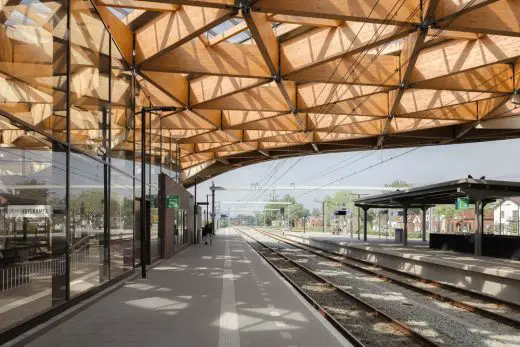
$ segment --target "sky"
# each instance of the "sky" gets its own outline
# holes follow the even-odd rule
[[[205,201],[212,181],[217,186],[230,187],[259,185],[261,191],[216,191],[216,202],[243,201],[268,201],[273,195],[272,186],[309,186],[383,186],[397,179],[406,181],[418,186],[472,176],[476,178],[483,176],[489,179],[520,181],[520,139],[499,141],[412,148],[326,154],[271,161],[236,169],[220,175],[197,185],[197,201]],[[322,206],[319,202],[327,195],[333,194],[335,190],[304,190],[284,191],[280,190],[275,193],[278,198],[289,193],[310,209]],[[242,213],[251,214],[253,209],[261,210],[263,205],[242,204],[221,204],[221,209],[232,214]],[[188,189],[193,195],[193,188]]]

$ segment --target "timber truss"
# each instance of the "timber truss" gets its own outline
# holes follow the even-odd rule
[[[520,0],[165,0],[94,0],[93,4],[111,34],[124,59],[134,70],[142,94],[155,106],[174,106],[177,110],[161,116],[160,124],[153,122],[152,134],[173,139],[180,150],[181,178],[186,185],[192,185],[195,177],[202,180],[238,167],[267,160],[319,153],[468,142],[519,137],[520,110],[510,101],[520,85]]]

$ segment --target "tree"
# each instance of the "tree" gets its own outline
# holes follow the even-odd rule
[[[437,205],[434,210],[434,215],[440,217],[444,217],[448,223],[449,224],[450,224],[452,220],[458,216],[458,212],[453,204],[448,204],[450,205],[443,204],[445,205]]]
[[[297,203],[295,198],[287,194],[278,201],[272,200],[271,199],[272,203],[265,204],[264,211],[265,219],[267,225],[271,225],[274,220],[278,220],[282,219],[280,209],[284,208],[284,216],[285,220],[292,220],[303,217],[309,214],[309,211],[305,209],[301,203]],[[282,205],[276,202],[286,202],[291,204],[286,205]]]
[[[322,215],[322,213],[320,209],[318,208],[313,208],[311,215],[315,217],[321,217]]]
[[[397,179],[393,181],[389,184],[385,184],[385,187],[400,188],[412,188],[413,186],[413,184],[409,182],[404,181],[404,180]]]

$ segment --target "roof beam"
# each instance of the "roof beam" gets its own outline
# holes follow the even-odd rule
[[[481,123],[483,118],[489,114],[490,114],[504,105],[510,100],[506,97],[502,97],[478,102],[479,104],[478,112],[477,116],[478,120],[474,122],[467,123],[457,127],[453,138],[448,141],[442,142],[445,143],[457,141],[463,137]]]
[[[298,109],[307,109],[312,107],[330,104],[345,100],[353,99],[359,97],[373,94],[381,92],[383,88],[376,86],[354,85],[348,85],[328,83],[309,83],[298,86]]]
[[[394,110],[393,115],[399,115],[423,111],[431,110],[443,107],[447,107],[472,102],[499,97],[501,94],[478,92],[464,92],[439,90],[413,89],[407,89],[403,94],[399,104]],[[389,93],[395,93],[398,91],[394,90]]]
[[[291,80],[299,82],[320,82],[350,84],[385,86],[399,86],[399,76],[396,71],[400,57],[394,56],[363,54],[346,57],[342,57],[323,64],[284,76],[285,80]]]
[[[101,5],[100,0],[94,0],[92,2],[98,13],[108,29],[121,53],[126,62],[131,65],[133,60],[133,34],[131,30],[120,20],[107,8]]]
[[[346,21],[360,21],[372,23],[382,23],[403,24],[408,25],[419,22],[419,11],[413,11],[419,7],[419,0],[413,0],[407,1],[400,7],[395,5],[395,0],[367,0],[363,1],[351,0],[328,0],[312,1],[290,0],[256,0],[253,5],[253,10],[263,12],[308,17],[325,18]]]
[[[273,31],[271,23],[267,21],[266,13],[258,13],[246,11],[243,11],[244,18],[247,23],[253,39],[255,40],[257,46],[261,53],[264,60],[269,68],[270,71],[273,77],[278,74],[279,64],[279,46]]]
[[[135,9],[148,11],[167,12],[172,12],[177,10],[181,7],[177,4],[173,4],[154,2],[150,1],[134,0],[98,0],[98,6],[106,6],[116,8]]]
[[[161,72],[149,71],[145,71],[141,70],[140,75],[154,85],[163,92],[167,94],[172,98],[185,107],[188,106],[188,82],[185,77],[180,74],[174,73]]]
[[[394,117],[401,102],[404,93],[410,82],[411,76],[417,60],[422,48],[423,48],[428,31],[427,26],[434,18],[435,12],[440,0],[430,0],[427,8],[424,14],[423,22],[425,25],[408,35],[405,39],[400,55],[400,64],[399,69],[401,78],[399,87],[397,90],[389,92],[389,113],[381,135],[378,139],[378,146],[383,146],[384,138],[387,135]]]
[[[184,6],[176,12],[164,13],[157,18],[138,30],[136,33],[136,60],[137,64],[141,64],[157,56],[161,56],[168,52],[201,35],[208,30],[234,16],[236,11],[222,9],[206,8],[191,6]]]
[[[268,15],[267,20],[271,22],[296,24],[320,27],[335,27],[342,24],[344,22],[340,20],[329,19],[325,18],[306,17],[289,15],[277,14]]]
[[[281,44],[280,49],[280,54],[281,72],[284,77],[318,65],[328,62],[337,58],[343,58],[400,38],[415,30],[414,28],[406,28],[390,25],[367,25],[357,22],[348,22],[336,28],[318,28]]]
[[[410,79],[410,84],[413,84],[437,78],[448,76],[493,64],[507,62],[520,57],[520,38],[494,35],[488,35],[477,40],[467,41],[457,40],[444,43],[425,49],[420,53]]]
[[[151,2],[167,3],[172,4],[192,6],[196,6],[208,8],[213,8],[230,9],[235,7],[235,0],[151,0]],[[142,0],[145,1],[150,1],[148,0]]]
[[[487,6],[477,8],[473,6],[473,10],[469,13],[465,13],[460,15],[453,20],[453,17],[449,16],[449,20],[441,20],[436,23],[436,27],[442,27],[446,24],[448,29],[486,34],[507,35],[520,36],[520,0],[501,0],[499,1],[487,1]]]
[[[380,117],[388,115],[388,93],[379,93],[370,95],[358,97],[329,104],[311,107],[299,110],[300,112],[321,113],[325,113],[339,115],[357,115],[376,116]]]
[[[263,78],[270,78],[271,74],[262,57],[257,47],[253,45],[246,45],[234,44],[223,42],[218,45],[211,47],[206,47],[197,40],[193,40],[175,49],[142,64],[141,68],[145,70],[156,71],[189,73],[190,74],[202,74],[222,76],[248,77]]]
[[[512,90],[512,70],[510,64],[495,64],[457,73],[452,75],[444,76],[412,84],[410,88],[446,90],[475,92],[510,93]]]
[[[206,102],[196,106],[197,108],[212,109],[248,110],[289,112],[290,111],[282,94],[277,86],[268,85],[248,89],[244,91],[219,98],[215,100]]]
[[[190,106],[202,106],[204,103],[209,102],[253,88],[257,87],[269,82],[269,79],[251,78],[228,77],[224,76],[201,76],[190,81]]]
[[[435,16],[438,21],[443,21],[443,22],[451,20],[457,17],[470,12],[489,5],[500,0],[442,0],[437,7]]]

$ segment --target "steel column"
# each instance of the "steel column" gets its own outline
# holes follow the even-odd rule
[[[407,246],[408,240],[408,222],[407,224],[408,218],[408,208],[406,205],[403,210],[404,210],[403,221],[403,246]]]
[[[422,208],[422,241],[426,241],[426,218],[427,208],[428,207],[424,206]]]
[[[215,220],[216,222],[215,203],[215,186],[213,181],[212,184],[212,190],[211,188],[212,196],[212,233],[215,234],[216,230],[216,225]]]
[[[206,194],[206,204],[207,202],[206,209],[206,224],[210,223],[209,222],[209,194]]]
[[[368,223],[367,219],[368,213],[368,208],[363,208],[364,215],[363,228],[363,240],[366,241],[367,241],[367,231]]]
[[[194,183],[194,228],[193,232],[194,238],[194,243],[196,244],[198,243],[197,222],[197,212],[198,208],[197,201],[197,179],[195,176]]]
[[[323,228],[323,233],[325,233],[326,226],[325,217],[325,201],[323,201],[322,204],[322,214],[323,222],[322,220]]]
[[[141,263],[141,272],[142,278],[146,278],[146,247],[147,243],[146,238],[146,176],[146,166],[145,168],[146,154],[145,146],[146,140],[146,113],[143,107],[141,111],[141,166],[141,199],[142,203],[141,208],[141,247],[140,251]]]
[[[477,256],[481,256],[482,254],[482,250],[483,226],[483,218],[484,210],[483,212],[484,205],[482,201],[481,200],[477,200],[476,202],[475,200],[475,214],[476,222],[475,245],[475,255]]]

